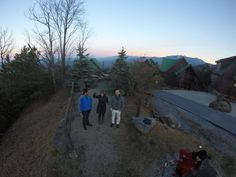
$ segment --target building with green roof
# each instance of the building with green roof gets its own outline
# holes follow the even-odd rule
[[[179,60],[165,58],[165,59],[162,60],[162,63],[160,67],[160,71],[162,72],[166,72],[167,71],[179,61]]]

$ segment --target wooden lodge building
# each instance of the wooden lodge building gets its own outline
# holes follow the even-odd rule
[[[184,57],[178,60],[170,59],[163,59],[162,63],[160,67],[160,70],[164,79],[165,79],[165,82],[168,86],[180,88],[195,90],[204,90],[205,88],[201,81],[194,70],[191,64],[188,64]]]
[[[236,98],[236,56],[231,57],[227,58],[226,58],[216,61],[216,67],[213,73],[212,74],[211,81],[212,79],[212,87],[218,91],[219,92],[230,97]]]

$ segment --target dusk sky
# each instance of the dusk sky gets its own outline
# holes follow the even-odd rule
[[[115,56],[123,45],[128,55],[143,56],[156,56],[179,55],[183,55],[200,58],[207,62],[214,63],[215,60],[236,55],[236,0],[144,0],[85,0],[86,16],[89,26],[93,32],[88,42],[89,51],[92,56]],[[0,10],[1,14],[0,19],[0,26],[9,28],[14,34],[15,45],[19,50],[25,43],[25,30],[32,30],[33,24],[26,16],[28,10],[33,4],[34,0],[1,0]]]

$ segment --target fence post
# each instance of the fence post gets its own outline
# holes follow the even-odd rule
[[[74,87],[74,82],[72,82],[70,94],[66,110],[65,117],[66,122],[65,127],[65,128],[66,148],[70,158],[77,158],[78,155],[77,154],[75,150],[74,145],[72,141],[70,133],[71,133],[71,126],[73,107],[73,103]]]

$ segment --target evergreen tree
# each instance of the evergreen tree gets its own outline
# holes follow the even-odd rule
[[[87,48],[85,48],[80,42],[77,49],[77,55],[79,58],[80,59],[84,59],[88,58],[89,54],[88,52],[87,54]]]
[[[86,54],[87,49],[84,49],[84,47],[80,47],[80,45],[77,50],[77,57],[78,55],[79,59],[75,60],[72,72],[72,80],[76,83],[74,84],[78,84],[83,87],[87,87],[86,88],[91,86],[93,81],[92,76],[92,70],[91,63],[88,57],[89,55],[88,53]]]
[[[15,55],[15,60],[9,60],[9,62],[5,63],[5,67],[1,70],[0,75],[0,110],[1,113],[0,118],[0,134],[4,133],[10,125],[14,122],[21,111],[30,101],[47,96],[51,95],[53,91],[53,84],[50,78],[50,73],[46,69],[44,65],[40,63],[39,54],[35,47],[28,47],[24,46],[20,53]]]
[[[123,49],[119,52],[118,53],[118,59],[121,59],[126,60],[127,59],[126,52],[124,49],[124,47],[121,48]]]
[[[114,88],[116,89],[120,89],[124,91],[126,93],[124,94],[129,94],[129,90],[130,76],[129,66],[126,60],[127,58],[126,52],[122,46],[122,50],[119,52],[118,53],[118,57],[111,70],[111,76],[113,83],[112,83]]]
[[[1,74],[1,79],[3,83],[4,81],[4,86],[2,86],[2,89],[6,89],[9,94],[14,94],[18,92],[25,93],[21,95],[28,101],[29,97],[33,98],[36,94],[40,94],[46,92],[51,92],[51,83],[48,79],[50,78],[47,71],[41,63],[40,64],[39,54],[36,48],[35,47],[31,48],[24,46],[20,53],[15,55],[15,60],[14,60],[7,64]]]

